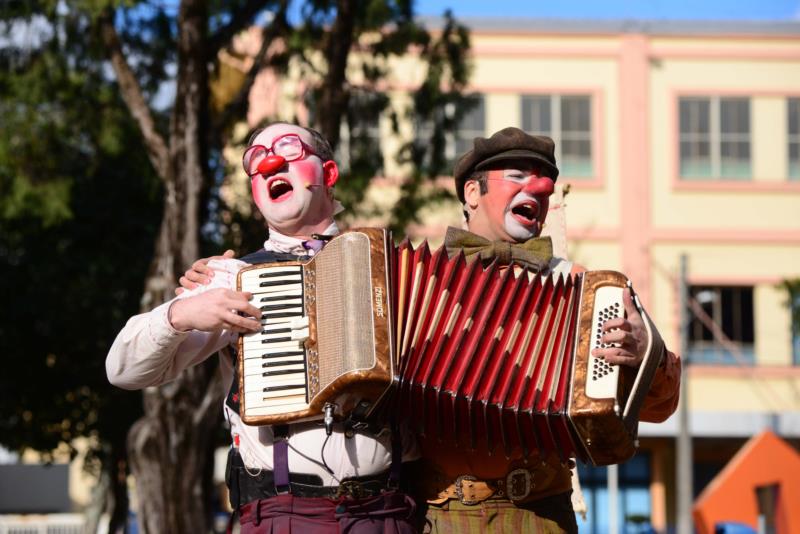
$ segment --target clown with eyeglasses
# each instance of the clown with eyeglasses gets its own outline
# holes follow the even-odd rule
[[[243,156],[243,166],[250,180],[253,199],[267,223],[269,234],[261,250],[236,260],[230,254],[196,262],[193,269],[203,272],[199,284],[181,280],[189,289],[148,313],[132,317],[115,340],[106,360],[108,380],[124,389],[140,389],[169,382],[187,368],[201,362],[219,352],[223,380],[231,387],[223,405],[232,436],[227,475],[232,507],[238,512],[242,533],[279,532],[351,533],[413,532],[414,502],[396,489],[389,472],[398,473],[400,461],[416,458],[414,448],[396,436],[356,432],[351,438],[336,427],[330,437],[319,422],[257,427],[245,425],[240,420],[235,348],[239,334],[260,331],[261,311],[250,304],[251,294],[235,291],[237,271],[250,264],[309,258],[318,252],[328,238],[340,232],[333,218],[341,208],[332,193],[339,176],[330,145],[317,131],[285,123],[274,123],[253,135]]]

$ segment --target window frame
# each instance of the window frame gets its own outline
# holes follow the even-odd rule
[[[687,327],[687,344],[688,353],[685,358],[693,364],[733,366],[755,365],[756,326],[755,321],[756,294],[754,285],[704,284],[693,284],[688,287],[689,298],[696,299],[699,294],[706,291],[714,291],[715,297],[710,300],[712,307],[711,311],[705,310],[715,324],[722,330],[725,337],[736,347],[736,351],[732,352],[716,339],[715,333],[711,332],[711,340],[704,339],[704,335],[708,330],[696,316],[693,311],[689,309],[689,323]],[[741,301],[742,295],[738,294],[738,312],[736,303],[725,302],[725,291],[749,290],[750,311],[742,313],[743,305]],[[727,310],[736,311],[739,316],[733,318],[738,324],[732,326],[737,332],[725,331],[725,321]],[[748,319],[751,323],[745,328],[744,321]],[[704,305],[697,298],[699,305]],[[747,336],[747,328],[751,336]]]
[[[597,119],[596,112],[597,100],[593,92],[546,92],[544,93],[524,93],[520,95],[519,108],[520,124],[522,129],[531,135],[545,135],[551,137],[555,144],[555,154],[562,176],[575,180],[588,181],[596,178],[598,174],[598,158],[599,148],[595,133]],[[588,128],[584,131],[574,130],[565,135],[563,127],[563,114],[562,101],[566,98],[582,98],[588,101]],[[565,140],[570,141],[588,141],[589,150],[588,159],[589,163],[588,172],[584,173],[571,172],[564,164],[563,148]],[[526,123],[531,115],[525,111],[526,102],[533,99],[547,99],[549,104],[550,124],[550,130],[536,129]]]
[[[787,150],[787,166],[786,175],[789,182],[800,182],[800,96],[789,96],[786,100],[786,116]],[[793,133],[791,128],[792,124],[791,118],[793,111],[797,114],[797,119],[796,123],[797,131]],[[791,155],[793,144],[797,149],[797,154],[794,160]]]
[[[753,134],[752,95],[721,95],[715,94],[705,95],[678,95],[676,108],[677,134],[677,161],[678,179],[681,183],[716,182],[753,183]],[[684,142],[695,143],[704,141],[704,135],[709,145],[709,153],[710,169],[707,175],[686,174],[684,170],[684,164],[683,146]],[[709,106],[708,127],[708,133],[684,132],[682,126],[682,104],[686,101],[698,101],[707,102]],[[723,174],[724,167],[722,153],[723,144],[727,142],[743,142],[747,142],[747,173],[742,175]],[[726,133],[722,131],[723,113],[723,102],[742,100],[747,104],[747,133],[738,132]]]

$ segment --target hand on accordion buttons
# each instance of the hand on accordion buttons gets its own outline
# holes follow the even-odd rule
[[[225,251],[222,255],[213,256],[196,260],[192,265],[179,280],[180,287],[175,289],[175,294],[179,295],[186,290],[194,289],[200,285],[206,285],[210,283],[211,279],[214,275],[214,270],[208,266],[209,261],[217,259],[229,259],[234,258],[235,254],[231,249]]]
[[[178,331],[196,330],[210,332],[225,330],[242,333],[261,331],[261,311],[248,302],[253,297],[250,293],[218,288],[191,297],[175,300],[169,308],[168,317],[170,324]]]
[[[647,346],[647,332],[641,315],[633,302],[630,290],[626,288],[623,292],[623,300],[626,316],[611,319],[602,324],[603,336],[601,340],[604,343],[613,343],[618,346],[593,349],[592,355],[602,358],[609,363],[623,365],[638,368],[643,360]]]

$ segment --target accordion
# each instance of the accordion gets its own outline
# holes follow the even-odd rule
[[[467,260],[462,253],[449,257],[444,247],[432,252],[425,243],[415,249],[406,241],[396,247],[385,230],[365,229],[345,233],[335,238],[311,260],[254,265],[239,271],[237,289],[254,294],[251,303],[262,310],[262,332],[240,336],[238,369],[242,420],[251,425],[279,424],[331,417],[362,422],[382,422],[397,416],[425,438],[461,447],[504,452],[508,458],[553,451],[601,466],[622,461],[635,454],[639,411],[663,353],[663,342],[644,311],[640,309],[649,335],[648,352],[639,370],[608,364],[590,354],[599,345],[602,323],[623,314],[622,290],[630,285],[622,274],[610,271],[585,272],[578,275],[530,273],[525,269]]]

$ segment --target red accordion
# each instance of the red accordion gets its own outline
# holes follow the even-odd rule
[[[325,407],[339,417],[372,420],[398,417],[427,438],[460,447],[504,452],[509,458],[553,451],[599,465],[621,462],[635,453],[638,413],[661,356],[664,346],[644,311],[645,323],[652,334],[649,353],[638,370],[615,367],[591,356],[591,350],[598,345],[603,321],[624,314],[621,295],[628,282],[624,275],[609,271],[589,272],[574,276],[564,274],[538,275],[524,269],[469,262],[461,253],[450,258],[443,248],[431,253],[426,243],[415,250],[406,242],[395,248],[386,231],[371,229],[343,233],[309,262],[265,264],[244,269],[239,276],[239,289],[254,292],[253,304],[264,309],[264,332],[241,337],[239,370],[243,420],[249,424],[270,424],[322,418]]]

